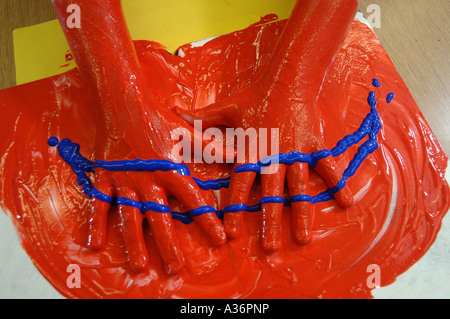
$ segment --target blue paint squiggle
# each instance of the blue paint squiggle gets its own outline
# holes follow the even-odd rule
[[[372,82],[372,84],[373,86],[378,88],[382,86],[378,79],[374,78]]]
[[[387,103],[391,103],[393,100],[395,96],[395,94],[393,93],[389,93],[387,96],[386,101]]]
[[[262,167],[267,167],[274,161],[279,164],[292,165],[297,162],[306,163],[313,169],[318,162],[330,156],[335,157],[343,154],[351,147],[359,143],[366,137],[369,137],[359,148],[343,174],[341,181],[333,187],[315,196],[300,194],[287,199],[275,196],[263,197],[257,205],[237,204],[228,206],[221,210],[208,206],[203,206],[184,213],[172,212],[170,207],[153,202],[141,202],[126,198],[113,198],[101,192],[95,188],[87,174],[94,173],[96,168],[100,168],[110,171],[175,171],[182,176],[191,176],[190,172],[187,166],[181,163],[176,163],[166,160],[145,160],[141,159],[121,161],[91,161],[80,155],[80,146],[69,139],[64,139],[60,141],[55,137],[51,137],[48,141],[49,146],[53,147],[57,146],[58,153],[65,162],[69,164],[77,177],[77,184],[81,186],[84,193],[90,198],[94,198],[113,205],[121,205],[130,206],[138,209],[144,214],[148,211],[171,214],[172,218],[189,225],[198,216],[208,213],[213,213],[222,219],[226,213],[245,211],[250,212],[256,212],[261,210],[262,205],[272,203],[283,203],[285,207],[297,202],[304,202],[317,203],[331,201],[337,192],[344,188],[349,178],[354,176],[360,166],[366,158],[378,148],[377,136],[381,128],[381,124],[378,112],[376,108],[377,104],[375,92],[370,92],[367,101],[370,107],[370,111],[356,132],[348,135],[338,142],[336,146],[330,150],[324,150],[310,154],[306,154],[298,152],[283,153],[268,157],[255,164],[244,164],[235,168],[235,173],[252,172],[260,173]],[[203,181],[193,177],[193,181],[203,190],[217,190],[229,187],[230,178]],[[394,99],[394,94],[390,93],[387,99],[388,104]],[[372,84],[376,87],[382,86],[375,78]]]

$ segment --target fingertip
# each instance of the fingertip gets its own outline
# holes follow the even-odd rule
[[[172,112],[183,118],[184,116],[189,117],[190,115],[190,111],[182,108],[178,106],[174,106],[171,110],[172,110]]]
[[[296,232],[294,237],[297,244],[300,245],[306,245],[312,242],[312,237],[308,230],[302,229],[304,230],[299,230]]]
[[[239,235],[239,229],[236,227],[227,227],[226,229],[225,227],[225,232],[228,239],[232,240],[237,238]]]
[[[336,200],[339,205],[344,208],[350,208],[354,203],[354,197],[352,193],[348,187],[346,186],[335,195]]]
[[[281,213],[283,209],[282,204],[267,204],[263,205],[262,212],[263,217],[262,224],[262,243],[264,250],[268,253],[272,253],[280,250],[281,246]]]
[[[99,237],[98,232],[93,232],[88,235],[87,249],[88,248],[94,251],[98,251],[102,249],[104,245],[104,242],[102,238],[104,236],[100,236]]]
[[[220,246],[226,243],[227,237],[223,226],[221,222],[218,218],[216,214],[212,213],[206,213],[208,214],[201,215],[194,218],[194,219],[206,233],[211,243],[216,246]]]
[[[240,222],[242,214],[242,212],[238,212],[234,213],[229,213],[225,215],[224,220],[224,228],[227,238],[231,239],[231,240],[236,238],[239,236],[240,230]]]
[[[301,245],[305,245],[311,242],[311,235],[310,231],[311,227],[312,207],[309,202],[297,202],[292,204],[292,212],[293,216],[292,229],[294,239],[297,244]]]
[[[222,224],[220,222],[220,224],[213,227],[211,232],[211,237],[213,245],[218,246],[224,245],[227,241],[227,236],[224,228]]]
[[[216,235],[216,239],[213,245],[220,246],[224,245],[227,241],[227,236],[225,232],[226,231],[221,231],[218,235],[217,237]]]
[[[129,252],[128,259],[129,257],[128,265],[131,272],[135,273],[139,273],[143,271],[147,268],[148,264],[148,260],[146,256],[143,254],[138,253],[130,254]]]
[[[197,119],[193,116],[189,114],[185,113],[178,113],[176,112],[177,115],[184,120],[190,124],[193,125],[195,120]]]
[[[325,181],[329,187],[334,187],[344,182],[343,177],[341,173],[337,167],[335,160],[332,158],[328,158],[319,162],[317,166],[316,165],[316,170],[319,174]],[[346,183],[345,186],[334,195],[334,197],[339,205],[344,208],[348,208],[352,206],[354,202],[354,198],[352,193]]]
[[[269,254],[271,254],[277,252],[281,249],[281,243],[279,239],[275,238],[267,238],[264,240],[263,238],[263,243],[262,243],[264,251]]]
[[[181,273],[181,272],[184,267],[184,260],[182,259],[177,258],[177,259],[165,264],[165,270],[168,275],[177,275]]]

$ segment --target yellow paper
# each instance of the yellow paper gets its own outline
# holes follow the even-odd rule
[[[245,28],[251,24],[259,21],[261,17],[272,13],[277,14],[280,19],[288,19],[296,0],[191,0],[187,1],[173,0],[121,0],[131,36],[135,40],[151,40],[161,43],[171,52],[175,52],[178,47],[190,42],[224,34]],[[56,20],[26,28],[14,30],[14,41],[17,84],[27,83],[65,72],[77,66],[73,61],[67,63],[65,56],[70,50],[59,22]]]

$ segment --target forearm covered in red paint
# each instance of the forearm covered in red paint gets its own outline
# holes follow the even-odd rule
[[[97,107],[93,111],[97,118],[97,141],[103,141],[97,144],[100,149],[102,145],[106,149],[97,153],[106,152],[108,141],[118,141],[122,139],[130,141],[135,140],[137,133],[143,131],[148,121],[143,121],[146,115],[147,105],[145,99],[141,72],[134,45],[127,27],[120,0],[54,0],[53,4],[59,20],[64,31],[73,55],[86,85],[89,89]],[[72,4],[78,5],[80,12],[80,27],[68,27],[67,19],[70,15],[67,9]]]
[[[323,80],[324,75],[331,64],[339,49],[355,16],[358,5],[358,0],[307,0],[305,1],[297,1],[292,13],[268,64],[262,75],[261,84],[265,90],[273,89],[280,82],[287,84],[293,93],[300,97],[305,94],[306,85],[309,92],[317,92]]]

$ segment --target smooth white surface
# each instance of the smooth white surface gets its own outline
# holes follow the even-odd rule
[[[446,215],[436,241],[422,259],[421,259],[408,270],[397,278],[396,282],[389,286],[376,289],[372,291],[373,296],[378,299],[450,299],[450,255],[449,251],[450,243],[450,216]]]
[[[63,298],[61,294],[54,289],[40,273],[34,265],[20,244],[18,237],[12,223],[7,215],[0,208],[0,298],[5,299],[38,299],[42,298],[49,299]]]

